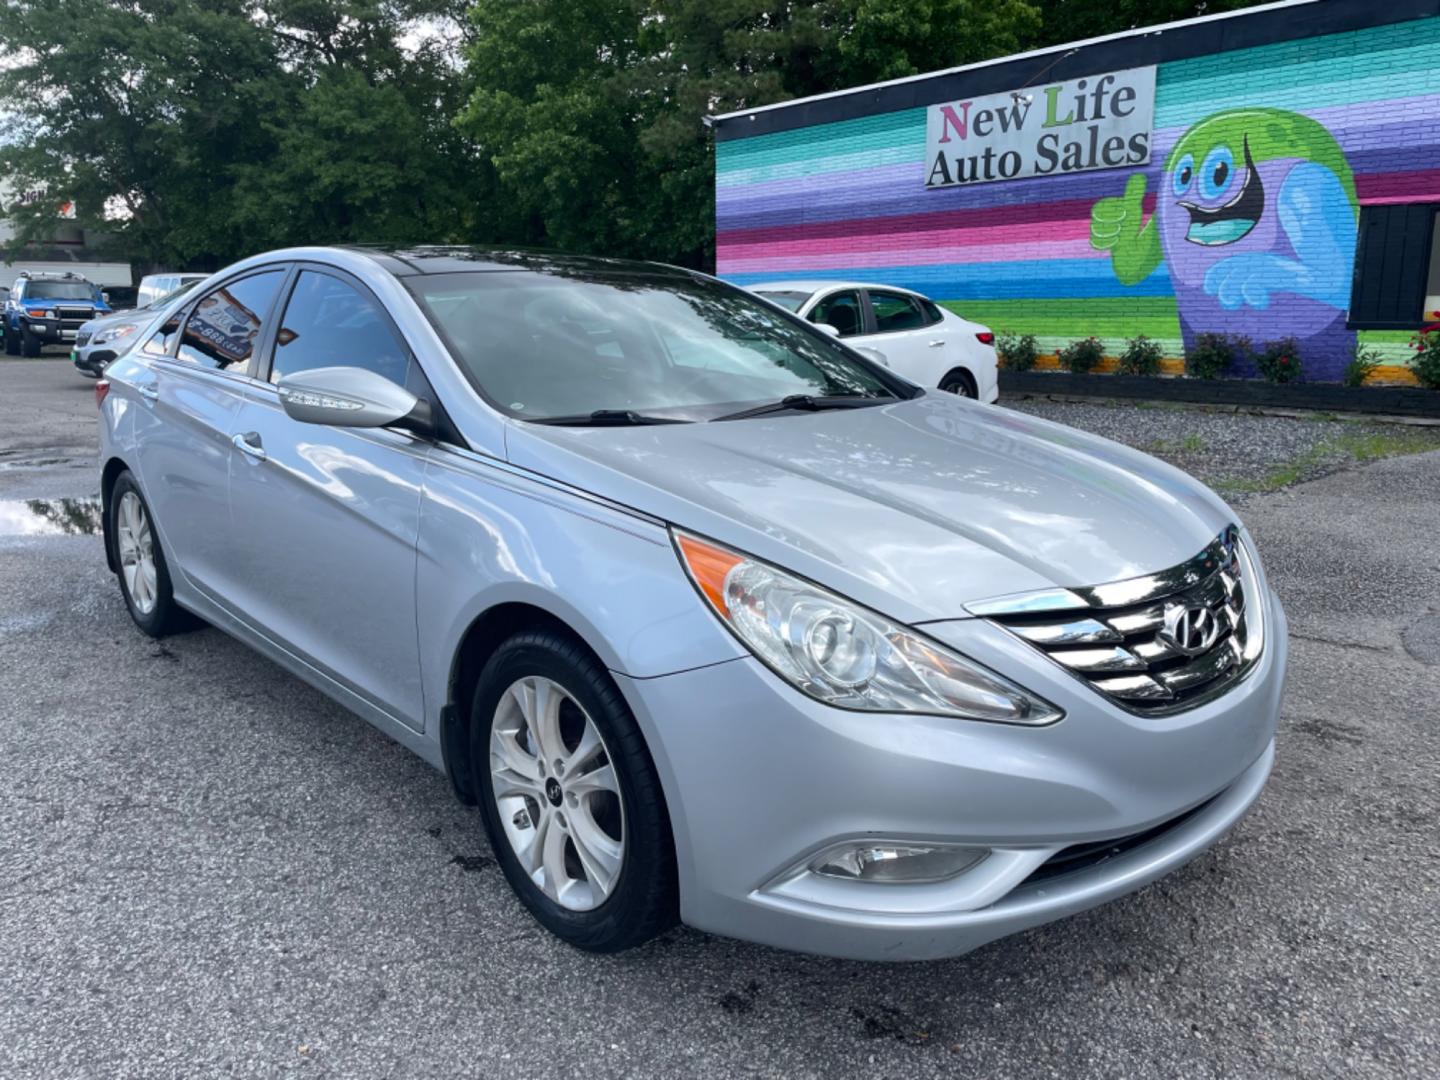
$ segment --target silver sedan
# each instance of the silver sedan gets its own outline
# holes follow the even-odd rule
[[[814,953],[877,959],[944,957],[1125,894],[1182,865],[1228,830],[1256,800],[1270,770],[1286,660],[1286,623],[1246,532],[1226,504],[1190,477],[1147,456],[1080,432],[913,385],[802,319],[698,272],[616,260],[453,248],[405,250],[301,248],[255,256],[218,274],[140,333],[99,384],[106,552],[135,623],[152,636],[207,622],[253,646],[446,772],[460,800],[477,806],[495,854],[520,900],[547,929],[579,947],[607,952],[638,944],[680,919],[701,929]]]

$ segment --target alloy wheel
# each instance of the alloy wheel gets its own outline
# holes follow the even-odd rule
[[[121,497],[116,516],[116,541],[127,595],[137,611],[142,615],[148,615],[154,610],[158,596],[157,572],[152,529],[143,504],[135,492],[126,490]]]
[[[976,396],[971,390],[969,383],[964,378],[957,378],[949,381],[940,388],[944,391],[949,392],[961,397],[972,398]]]
[[[493,793],[505,835],[526,874],[551,900],[572,911],[589,911],[604,902],[618,882],[625,858],[625,826],[620,782],[601,734],[585,710],[559,683],[541,676],[528,676],[515,681],[500,698],[490,730],[490,761]]]

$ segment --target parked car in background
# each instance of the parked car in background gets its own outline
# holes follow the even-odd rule
[[[111,312],[99,288],[77,273],[32,273],[22,271],[14,281],[4,305],[3,335],[5,352],[10,355],[39,356],[44,344],[72,343],[80,326],[96,316]]]
[[[163,297],[174,293],[181,285],[194,283],[203,280],[210,275],[203,273],[164,272],[145,275],[142,279],[136,293],[136,307],[148,307]]]
[[[911,382],[987,402],[998,400],[997,364],[993,332],[987,326],[971,322],[911,290],[860,282],[805,280],[764,283],[747,286],[748,290],[817,324],[827,325],[850,345],[869,348],[883,355],[885,363]]]
[[[71,359],[77,370],[88,377],[97,378],[102,374],[104,367],[133,342],[133,335],[155,318],[169,305],[177,301],[205,277],[201,276],[184,283],[176,289],[146,306],[112,313],[81,324],[76,333]]]
[[[1285,615],[1234,512],[1195,479],[1141,452],[1071,429],[915,386],[783,309],[699,272],[620,260],[448,247],[393,250],[304,248],[262,254],[227,268],[151,324],[97,384],[106,557],[135,624],[157,637],[200,617],[261,651],[445,771],[462,801],[478,804],[494,857],[519,898],[547,929],[578,947],[609,952],[640,943],[674,922],[787,948],[886,961],[948,956],[1124,895],[1185,864],[1244,816],[1270,774],[1287,651]],[[1248,846],[1228,856],[1263,874],[1263,856]]]

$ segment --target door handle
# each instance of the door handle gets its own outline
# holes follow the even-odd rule
[[[256,432],[248,432],[234,435],[231,442],[238,450],[257,461],[265,461],[266,453],[261,442],[261,436]]]
[[[160,395],[158,389],[145,385],[138,385],[136,389],[140,396],[149,402],[153,402],[157,401]]]
[[[946,343],[944,339],[935,339],[928,342],[928,346],[931,348],[936,348],[943,347]]]

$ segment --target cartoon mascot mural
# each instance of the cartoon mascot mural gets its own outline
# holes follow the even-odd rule
[[[1296,113],[1272,109],[1243,109],[1219,112],[1193,125],[1173,147],[1161,176],[1154,215],[1144,221],[1142,205],[1148,183],[1144,174],[1131,175],[1122,196],[1098,200],[1091,212],[1091,245],[1110,252],[1114,274],[1125,286],[1139,283],[1165,261],[1176,299],[1183,340],[1188,351],[1198,333],[1212,331],[1244,336],[1256,343],[1287,337],[1296,338],[1310,378],[1338,378],[1356,338],[1346,322],[1357,239],[1358,200],[1351,170],[1336,139],[1316,121]]]

